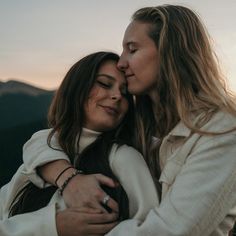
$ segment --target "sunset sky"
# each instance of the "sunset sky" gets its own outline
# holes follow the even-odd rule
[[[214,41],[216,50],[222,65],[223,70],[228,78],[229,86],[232,90],[236,91],[236,0],[183,0],[169,1],[127,0],[12,0],[0,0],[0,80],[5,81],[12,79],[18,79],[46,89],[54,89],[59,85],[65,74],[72,64],[82,57],[89,53],[101,50],[111,50],[120,54],[122,50],[121,45],[124,31],[130,20],[132,13],[139,8],[145,6],[153,6],[161,4],[180,4],[190,7],[199,13],[208,29]]]

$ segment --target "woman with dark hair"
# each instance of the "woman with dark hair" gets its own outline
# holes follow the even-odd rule
[[[124,221],[108,234],[136,236],[148,235],[173,236],[177,235],[188,236],[227,236],[235,223],[236,217],[236,107],[235,97],[225,86],[223,77],[207,31],[197,14],[192,10],[183,6],[167,5],[152,7],[147,7],[137,10],[133,15],[131,22],[126,29],[123,41],[123,51],[117,66],[125,73],[129,92],[136,95],[136,103],[138,127],[137,132],[139,147],[144,156],[154,179],[157,184],[161,184],[161,203],[150,211],[143,223],[135,219]],[[65,194],[68,204],[84,206],[98,206],[105,194],[99,187],[100,179],[97,179],[97,186],[96,195],[89,191],[91,184],[91,175],[73,180],[66,190]],[[48,170],[42,171],[44,180],[56,174]],[[81,192],[93,196],[86,202],[81,201]],[[153,136],[157,138],[157,142],[153,144]]]
[[[207,31],[197,14],[187,7],[172,5],[162,5],[154,7],[147,7],[137,10],[133,15],[132,20],[125,32],[123,43],[123,51],[117,66],[125,73],[129,92],[136,95],[137,120],[138,124],[137,135],[140,148],[157,184],[160,183],[162,188],[160,204],[151,210],[143,222],[134,219],[123,221],[107,235],[118,235],[141,236],[145,235],[176,236],[227,236],[233,226],[236,219],[236,107],[235,98],[225,86],[223,77]],[[66,196],[73,195],[72,189],[83,188],[83,192],[93,194],[88,190],[90,186],[87,175],[86,178],[71,182],[67,189]],[[101,197],[104,193],[97,187],[98,194],[92,199],[94,203],[80,202],[80,194],[74,190],[78,205],[90,205],[101,202]],[[43,173],[44,178],[53,174],[48,170]],[[153,136],[157,138],[157,142],[153,144]]]
[[[31,146],[31,153],[38,156],[36,162],[46,163],[49,158],[51,162],[64,152],[71,163],[59,171],[55,181],[55,186],[38,187],[30,181],[27,170],[24,165],[20,167],[9,183],[0,189],[0,236],[57,235],[61,236],[84,235],[102,235],[109,231],[117,223],[113,221],[131,218],[143,219],[149,210],[159,203],[154,183],[147,166],[141,154],[131,146],[135,146],[135,139],[134,104],[132,96],[127,92],[125,79],[123,73],[118,70],[116,66],[120,56],[110,52],[98,52],[85,57],[72,66],[66,75],[55,95],[50,108],[48,118],[51,129],[38,131],[26,145]],[[88,175],[99,179],[102,174],[111,178],[110,187],[104,185],[100,186],[106,194],[102,199],[102,209],[94,209],[78,205],[67,208],[66,203],[63,197],[68,185],[76,178]],[[48,140],[43,143],[39,140],[38,146],[44,146],[47,142],[50,150],[46,155],[38,149],[34,149],[31,143],[40,136],[48,136]],[[54,154],[50,159],[50,151]],[[58,171],[55,165],[54,172]],[[105,178],[104,183],[109,184]],[[146,196],[147,191],[151,196]],[[128,176],[132,172],[132,177]]]

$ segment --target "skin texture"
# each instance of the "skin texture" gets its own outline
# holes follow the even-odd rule
[[[96,236],[103,235],[116,225],[115,220],[117,215],[113,214],[102,214],[101,211],[89,208],[84,207],[82,208],[69,208],[57,213],[56,218],[58,235],[61,236]]]
[[[126,29],[123,41],[123,51],[121,55],[120,59],[118,63],[118,68],[124,72],[127,79],[129,93],[137,95],[142,94],[146,94],[150,95],[154,93],[156,82],[158,78],[159,64],[159,57],[158,53],[157,48],[154,42],[148,35],[151,26],[148,24],[140,23],[142,22],[132,21]]]
[[[107,61],[100,67],[96,81],[90,92],[88,101],[85,107],[85,118],[86,122],[84,126],[89,129],[103,132],[115,128],[120,123],[126,113],[128,109],[128,102],[125,97],[126,93],[126,82],[124,76],[121,72],[117,70],[115,61]]]

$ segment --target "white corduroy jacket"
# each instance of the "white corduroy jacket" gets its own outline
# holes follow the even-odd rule
[[[162,198],[159,206],[152,209],[142,223],[137,220],[133,219],[122,222],[111,231],[107,236],[125,236],[123,235],[135,236],[227,236],[236,219],[236,131],[225,134],[212,136],[208,136],[197,134],[191,134],[191,132],[183,123],[179,123],[164,139],[160,147],[159,155],[160,165],[162,171],[160,181],[162,184]],[[219,112],[202,128],[209,131],[218,132],[228,130],[236,126],[236,118],[228,114]]]
[[[51,130],[42,130],[33,135],[31,139],[24,145],[23,154],[25,163],[17,171],[10,182],[1,188],[0,193],[0,236],[48,236],[57,236],[56,221],[55,217],[56,211],[65,209],[65,203],[57,190],[47,206],[35,212],[8,217],[10,205],[17,193],[24,185],[30,181],[40,187],[45,187],[46,183],[36,174],[36,167],[58,159],[68,159],[64,153],[48,147],[47,142],[47,136]],[[159,204],[157,193],[151,176],[147,166],[141,154],[131,147],[126,145],[123,145],[117,149],[117,145],[113,145],[112,149],[109,156],[109,162],[112,170],[119,180],[128,195],[129,203],[130,217],[142,221],[145,217],[149,210]],[[83,133],[81,137],[80,151],[96,139],[98,133],[87,129],[83,129]],[[52,138],[52,146],[60,148],[55,137]]]

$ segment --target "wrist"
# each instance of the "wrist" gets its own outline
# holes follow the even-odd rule
[[[60,188],[61,188],[64,183],[72,174],[76,172],[76,170],[73,166],[69,165],[65,167],[59,172],[59,175],[58,173],[57,177],[54,182],[57,187]]]
[[[63,193],[63,192],[67,186],[70,181],[76,176],[84,173],[82,172],[84,171],[78,170],[77,169],[68,177],[67,178],[64,182],[59,188],[60,194],[61,196]]]

